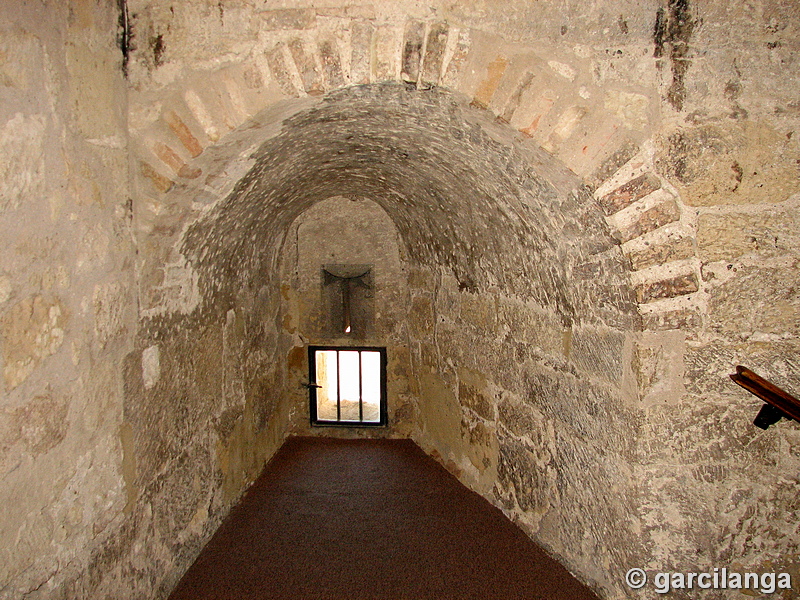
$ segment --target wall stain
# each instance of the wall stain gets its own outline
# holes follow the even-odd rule
[[[667,93],[667,100],[678,111],[682,110],[686,98],[685,77],[691,63],[690,52],[691,48],[690,43],[695,28],[700,22],[692,18],[688,0],[668,0],[667,10],[660,8],[657,12],[653,31],[654,51],[653,55],[657,60],[664,57],[667,44],[669,48],[668,55],[671,69],[672,80]],[[657,65],[659,69],[663,68],[662,61],[658,60]]]
[[[163,53],[165,49],[162,34],[158,34],[150,38],[149,43],[153,53],[154,66],[158,67],[163,64]]]
[[[118,8],[119,12],[118,23],[117,44],[122,54],[122,60],[121,67],[124,77],[127,78],[128,72],[128,64],[130,51],[131,33],[127,4],[127,0],[118,0]]]

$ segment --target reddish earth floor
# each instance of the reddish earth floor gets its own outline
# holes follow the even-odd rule
[[[171,600],[258,600],[262,599],[345,600],[444,600],[451,599],[598,600],[596,596],[547,555],[497,509],[464,486],[412,442],[404,440],[341,440],[314,438],[292,438],[287,441],[196,560],[172,594]]]

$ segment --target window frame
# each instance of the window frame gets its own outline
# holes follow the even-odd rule
[[[335,427],[358,428],[386,427],[388,423],[387,394],[387,351],[385,347],[325,345],[308,345],[309,378],[309,399],[310,423],[312,427]],[[359,351],[359,364],[361,364],[360,353],[364,351],[378,352],[380,357],[380,385],[379,420],[366,422],[362,420],[358,421],[326,420],[319,420],[317,413],[317,391],[319,387],[316,382],[316,358],[315,353],[319,351],[337,351],[337,370],[340,363],[338,353],[344,351]],[[337,395],[337,408],[341,400]],[[336,414],[340,416],[340,410],[337,410]]]

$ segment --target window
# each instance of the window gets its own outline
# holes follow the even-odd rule
[[[387,423],[386,396],[386,348],[329,347],[309,346],[310,408],[311,424],[319,426],[381,426]]]

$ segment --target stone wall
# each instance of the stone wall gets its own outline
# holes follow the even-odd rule
[[[280,303],[276,287],[267,281],[262,286],[241,290],[229,303],[208,298],[190,314],[142,318],[134,350],[126,356],[124,375],[125,393],[123,432],[126,452],[125,479],[129,502],[125,510],[125,526],[118,538],[104,549],[104,577],[96,591],[82,590],[88,599],[99,594],[118,595],[123,588],[130,597],[143,598],[166,597],[226,515],[282,443],[290,422],[282,392],[285,378],[277,333]]]
[[[416,442],[439,459],[468,486],[482,493],[581,578],[609,595],[621,588],[614,574],[642,560],[636,487],[634,476],[637,436],[635,383],[631,368],[632,332],[580,319],[567,324],[553,308],[494,288],[487,292],[469,292],[459,288],[457,280],[448,271],[421,270],[415,273],[409,327],[412,333],[412,358],[421,411]]]
[[[672,258],[651,259],[643,271],[669,273],[674,284],[690,292],[679,299],[644,295],[642,311],[647,331],[639,343],[641,400],[645,418],[637,477],[641,484],[646,543],[654,564],[677,569],[731,565],[760,571],[789,570],[797,589],[799,537],[791,498],[797,494],[797,424],[783,421],[764,432],[750,425],[761,403],[728,382],[735,365],[742,363],[796,395],[800,389],[797,336],[798,308],[798,246],[794,223],[798,198],[798,165],[796,95],[798,7],[792,3],[762,2],[748,8],[735,4],[700,4],[665,10],[663,17],[673,39],[665,45],[657,64],[663,82],[662,127],[655,139],[654,166],[678,200],[681,225],[675,229]],[[675,526],[669,529],[657,524],[668,516]]]
[[[126,85],[120,68],[122,56],[116,44],[118,13],[114,5],[90,1],[6,3],[0,8],[0,348],[0,500],[4,510],[0,525],[0,598],[58,597],[61,585],[80,577],[88,581],[106,574],[97,559],[103,545],[117,538],[130,499],[124,478],[123,363],[137,329],[128,167]]]

